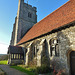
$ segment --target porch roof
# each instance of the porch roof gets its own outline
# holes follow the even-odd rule
[[[23,54],[23,50],[22,47],[18,46],[12,46],[10,45],[8,49],[8,55],[9,53],[12,54]]]

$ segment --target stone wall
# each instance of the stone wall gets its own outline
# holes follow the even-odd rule
[[[48,60],[50,62],[50,65],[52,67],[54,66],[56,70],[63,69],[66,71],[66,73],[68,73],[68,75],[69,75],[69,72],[70,72],[70,61],[69,61],[70,58],[69,58],[69,55],[71,51],[74,51],[75,50],[75,23],[70,24],[70,25],[68,24],[69,25],[67,28],[64,28],[64,29],[61,27],[61,30],[58,30],[57,32],[54,32],[54,33],[50,33],[51,34],[45,35],[46,36],[41,37],[34,40],[21,45],[21,46],[24,46],[26,48],[31,42],[40,41],[40,43],[37,44],[34,44],[34,47],[36,45],[36,47],[38,47],[37,51],[38,50],[38,52],[37,52],[37,62],[36,63],[37,63],[37,66],[41,66],[42,65],[43,46],[44,42],[42,42],[43,39],[45,39],[46,42],[45,42],[45,50],[47,51],[45,52],[46,54],[44,54],[45,55],[47,56]],[[55,56],[55,52],[53,51],[53,55],[51,56],[51,50],[50,50],[50,41],[52,38],[57,38],[58,40],[59,55],[58,56]],[[70,25],[72,25],[71,27]],[[41,42],[43,43],[41,44]],[[38,61],[38,60],[40,60]],[[32,55],[33,55],[33,54]]]
[[[14,45],[15,34],[16,24],[17,16],[15,19],[15,23],[13,25],[13,29],[11,38],[10,43],[10,45]]]
[[[10,65],[22,64],[24,64],[24,60],[19,60],[21,59],[17,60],[11,60],[11,64]]]
[[[37,17],[36,13],[37,11],[36,7],[32,7],[31,5],[24,3],[24,0],[19,0],[18,8],[16,20],[14,25],[12,35],[10,44],[12,45],[16,45],[22,38],[32,26],[36,23],[37,23]],[[28,16],[28,13],[30,13],[30,16]]]

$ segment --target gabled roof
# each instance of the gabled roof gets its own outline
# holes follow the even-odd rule
[[[67,24],[75,20],[75,0],[71,0],[69,1],[65,4],[59,8],[49,15],[43,19],[39,22],[34,25],[27,33],[18,43],[17,45],[21,44],[30,40],[37,37],[47,33],[53,30],[54,29],[58,28],[65,25],[66,24]]]
[[[23,50],[22,47],[18,46],[9,46],[8,51],[8,55],[9,53],[14,54],[23,54]]]

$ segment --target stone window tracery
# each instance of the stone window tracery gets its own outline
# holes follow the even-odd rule
[[[25,55],[27,52],[27,48],[25,51]]]
[[[34,45],[34,51],[33,52],[35,53],[33,53],[35,57],[36,53],[36,47]]]
[[[37,53],[39,51],[39,47],[37,45],[36,51],[37,49]]]
[[[37,44],[36,47],[36,56],[39,51],[39,44]]]
[[[52,38],[50,41],[50,50],[51,56],[59,56],[59,52],[58,39],[56,38]]]
[[[37,56],[37,52],[39,51],[39,48],[36,44],[33,49],[33,53],[34,57]]]

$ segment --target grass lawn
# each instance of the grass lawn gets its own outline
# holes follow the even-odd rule
[[[27,75],[38,75],[34,73],[36,72],[32,72],[30,68],[25,68],[18,66],[10,66],[10,67],[18,70],[22,72],[27,73]]]
[[[7,60],[2,60],[4,61],[0,61],[0,65],[7,65],[8,60],[7,62]]]
[[[28,67],[26,68],[23,66],[10,66],[10,67],[18,70],[27,74],[28,75],[38,75],[38,74],[35,69],[35,68]],[[49,74],[45,74],[48,75],[53,75],[53,73],[47,73]]]

